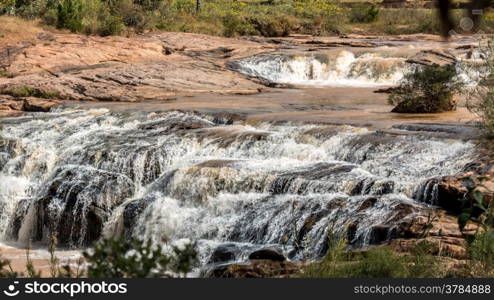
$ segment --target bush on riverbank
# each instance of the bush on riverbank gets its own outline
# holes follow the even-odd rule
[[[291,33],[299,33],[317,35],[327,35],[343,33],[384,34],[439,33],[440,27],[435,11],[430,9],[380,9],[374,5],[362,4],[350,8],[340,5],[336,0],[288,0],[266,1],[257,0],[249,1],[217,0],[203,2],[200,10],[196,13],[196,0],[16,0],[1,0],[0,5],[0,14],[23,17],[29,19],[41,19],[44,23],[58,28],[87,34],[112,35],[133,32],[140,33],[149,30],[162,30],[199,33],[228,36],[258,35],[269,36],[285,36]],[[491,32],[494,27],[493,19],[487,13],[481,25],[481,31]],[[461,11],[454,12],[454,18],[459,20],[462,15]]]
[[[390,96],[388,100],[390,104],[396,105],[392,112],[405,113],[434,113],[455,110],[456,108],[455,94],[461,91],[462,83],[458,76],[454,65],[449,65],[445,66],[420,66],[405,75],[399,86]]]
[[[55,254],[56,237],[52,237],[49,249],[51,256],[49,261],[50,267],[50,277],[75,278],[138,278],[163,277],[170,278],[179,276],[184,277],[198,265],[198,256],[195,243],[187,243],[180,246],[170,246],[170,251],[165,252],[160,245],[153,245],[151,241],[115,239],[106,239],[95,244],[94,249],[82,253],[84,258],[79,259],[75,268],[72,264],[61,265]],[[9,260],[0,259],[0,278],[41,277],[42,273],[36,269],[30,257],[29,248],[26,252],[26,273],[13,271]]]
[[[488,136],[494,136],[494,40],[490,40],[481,50],[483,59],[479,65],[475,66],[474,73],[479,74],[479,78],[476,78],[478,84],[469,94],[469,98],[467,104],[469,110],[476,114],[481,119],[481,123]]]
[[[374,5],[371,5],[363,3],[364,4],[359,4],[354,6],[350,8],[349,13],[349,20],[354,23],[369,23],[377,20],[380,11],[378,7]]]
[[[404,254],[399,254],[395,252],[390,248],[386,246],[380,246],[369,249],[365,251],[353,253],[345,251],[346,247],[346,240],[342,239],[334,241],[334,236],[329,238],[333,240],[329,246],[329,252],[322,261],[308,265],[300,275],[300,277],[311,278],[395,278],[418,277],[423,278],[443,276],[443,272],[439,267],[439,260],[435,257],[431,255],[433,247],[428,242],[421,242],[410,253]]]

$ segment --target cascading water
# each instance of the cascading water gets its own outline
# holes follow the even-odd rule
[[[393,134],[346,126],[286,124],[231,124],[206,115],[180,112],[150,113],[117,113],[103,109],[83,111],[60,111],[27,117],[4,120],[0,151],[0,232],[4,240],[28,241],[44,241],[55,231],[60,242],[77,247],[88,245],[102,236],[122,235],[129,237],[149,238],[160,244],[164,239],[177,243],[186,240],[197,240],[202,262],[207,264],[215,248],[226,243],[236,251],[233,260],[244,260],[250,251],[267,246],[278,246],[291,259],[314,258],[327,252],[327,230],[339,234],[347,230],[351,244],[356,246],[380,242],[376,228],[387,227],[387,235],[393,235],[393,226],[426,206],[413,200],[413,195],[422,182],[432,177],[458,172],[471,158],[473,147],[471,143],[455,140],[423,139],[419,136]],[[406,216],[397,212],[408,211]]]
[[[232,68],[244,74],[276,83],[282,83],[317,86],[351,86],[362,87],[390,85],[395,85],[402,77],[407,68],[404,57],[395,57],[387,56],[377,52],[372,52],[357,54],[343,50],[336,52],[320,52],[312,54],[268,54],[251,57],[230,63]]]

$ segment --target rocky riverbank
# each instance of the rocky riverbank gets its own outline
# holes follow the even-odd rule
[[[266,81],[262,76],[250,77],[235,71],[232,62],[259,54],[274,53],[313,53],[329,51],[323,60],[339,49],[356,54],[396,49],[402,59],[414,63],[451,63],[456,55],[470,55],[477,42],[461,37],[446,46],[432,36],[314,38],[308,35],[272,39],[266,38],[230,39],[183,33],[161,33],[130,37],[111,37],[105,38],[41,32],[32,40],[0,46],[1,69],[0,84],[0,116],[5,117],[5,126],[18,126],[15,116],[21,115],[30,121],[41,117],[31,112],[48,112],[59,106],[60,111],[75,112],[73,118],[88,122],[86,139],[80,140],[71,129],[70,117],[50,115],[53,119],[48,137],[62,135],[64,139],[74,139],[75,144],[90,141],[98,132],[90,134],[90,128],[118,121],[115,126],[101,129],[114,133],[99,138],[108,140],[116,152],[95,148],[106,140],[96,140],[68,160],[53,178],[44,196],[38,199],[24,198],[16,204],[12,223],[5,226],[16,237],[27,234],[41,241],[46,237],[45,226],[59,230],[60,240],[68,245],[87,245],[101,237],[116,210],[123,214],[113,225],[131,235],[137,227],[135,221],[153,202],[168,206],[170,199],[137,199],[129,204],[122,200],[156,179],[156,185],[175,183],[174,188],[160,187],[177,201],[186,196],[203,205],[203,198],[212,197],[217,201],[224,200],[218,193],[224,189],[237,193],[269,193],[258,200],[260,204],[282,199],[300,211],[300,226],[293,232],[280,233],[280,238],[299,244],[311,233],[316,234],[321,221],[336,213],[352,211],[357,215],[382,218],[367,229],[363,218],[348,222],[347,239],[359,245],[389,245],[398,252],[406,252],[423,239],[435,245],[435,254],[461,260],[467,258],[464,237],[475,233],[476,226],[472,222],[461,232],[456,221],[472,186],[472,181],[483,179],[485,196],[489,199],[494,174],[491,161],[481,152],[456,172],[431,177],[433,166],[439,170],[456,158],[452,153],[466,154],[455,148],[463,142],[474,143],[481,135],[473,123],[476,119],[465,107],[443,114],[392,114],[384,93],[373,93],[378,87],[311,87]],[[252,264],[231,264],[239,245],[213,259],[218,266],[209,275],[223,277],[252,277],[291,276],[300,271],[300,263],[290,262],[286,254],[261,252],[251,258]],[[435,167],[435,160],[412,171],[426,179],[407,199],[385,197],[389,194],[405,193],[406,178],[416,180],[396,157],[391,150],[399,142],[410,151],[403,156],[421,157],[421,147],[435,146],[437,150],[423,149],[445,160]],[[162,178],[168,155],[182,155],[188,144],[161,154],[159,149],[147,149],[160,141],[153,132],[157,130],[173,142],[189,140],[213,151],[199,156]],[[20,153],[29,156],[32,149],[18,142],[41,129],[29,123],[27,128],[14,133],[2,147],[12,160]],[[244,163],[252,158],[271,162],[284,156],[308,164],[299,170],[260,170],[258,162]],[[280,148],[293,146],[275,138],[283,135],[303,150],[299,156],[290,149],[279,153],[279,157],[253,147],[280,144]],[[108,181],[118,186],[122,198],[114,197],[103,203],[86,195],[94,193],[107,200]],[[193,179],[207,183],[200,192],[188,191],[177,184]],[[321,190],[347,194],[342,198],[306,198]],[[250,240],[268,244],[270,233],[267,224],[261,233],[249,236]],[[240,153],[235,164],[215,157],[233,149]],[[56,200],[63,196],[71,203],[62,212],[52,213]],[[53,166],[47,161],[27,170],[36,176]],[[83,176],[75,169],[62,169],[74,166],[73,157],[78,157],[76,163],[90,164]],[[335,137],[342,139],[333,147],[347,147],[335,153],[323,143]],[[136,158],[144,148],[144,155],[129,162],[128,149],[135,149]],[[229,238],[245,243],[240,232],[232,232]],[[299,195],[304,201],[285,199],[278,195]],[[121,146],[120,134],[136,145]],[[27,223],[23,220],[34,215],[39,217],[38,223]],[[318,163],[329,158],[341,161],[334,165]],[[440,146],[419,144],[430,139]],[[247,253],[253,254],[260,250],[250,245]],[[243,183],[243,173],[255,171]],[[388,160],[383,160],[378,151],[387,152]],[[119,130],[129,116],[135,119]],[[308,207],[320,200],[325,206]],[[40,141],[60,145],[61,140]],[[302,250],[295,246],[292,259]],[[333,181],[348,184],[340,189]],[[142,175],[141,167],[154,173]],[[387,59],[377,66],[389,66]],[[373,158],[380,163],[365,164]],[[33,226],[33,232],[26,231],[25,226]],[[395,182],[383,180],[393,175]],[[56,118],[68,118],[59,124]],[[134,111],[146,115],[135,117]],[[58,214],[65,216],[62,221],[57,219]],[[74,151],[68,143],[66,151]],[[148,228],[139,228],[150,235]],[[213,230],[203,236],[215,235]],[[321,156],[328,150],[331,156]],[[95,189],[85,191],[85,185]],[[323,251],[319,244],[313,248]],[[153,224],[163,220],[155,218]]]

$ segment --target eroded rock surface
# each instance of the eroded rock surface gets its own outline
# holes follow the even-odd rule
[[[89,37],[77,35],[50,34],[48,39],[46,35],[39,35],[35,42],[18,45],[0,45],[1,68],[6,76],[0,77],[0,93],[6,95],[11,89],[22,89],[26,87],[54,94],[59,98],[65,100],[136,101],[149,99],[166,100],[177,94],[216,93],[235,93],[242,94],[257,93],[262,86],[227,68],[225,63],[229,60],[269,50],[271,46],[259,43],[193,34],[179,33],[164,33],[152,35],[128,38],[122,37]],[[23,110],[14,101],[26,102],[26,99],[12,99],[1,96],[0,105],[1,110]]]

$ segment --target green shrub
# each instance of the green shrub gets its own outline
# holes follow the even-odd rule
[[[318,35],[333,33],[339,33],[343,20],[342,10],[334,1],[328,0],[309,0],[305,1],[295,0],[293,6],[293,15],[300,18],[300,25],[302,32]]]
[[[407,261],[406,257],[397,255],[390,249],[386,247],[377,247],[363,253],[356,263],[342,266],[339,271],[340,277],[373,278],[384,278],[407,277]]]
[[[248,19],[236,13],[229,12],[222,18],[223,30],[223,35],[227,37],[232,37],[240,35],[249,35],[257,33],[252,23],[250,23]]]
[[[458,218],[458,227],[463,231],[469,221],[474,221],[477,226],[477,229],[474,235],[463,235],[467,243],[467,249],[470,256],[470,262],[467,267],[470,276],[479,277],[489,277],[494,276],[494,214],[492,196],[494,191],[483,183],[490,178],[484,176],[475,178],[471,177],[466,196],[464,201],[467,202]]]
[[[416,250],[410,254],[404,255],[396,253],[388,247],[383,246],[372,248],[361,253],[340,253],[336,259],[326,257],[322,262],[314,263],[305,268],[301,276],[312,278],[394,278],[417,277],[436,277],[438,274],[437,259],[432,256],[426,251],[427,247],[419,244],[416,248],[422,247],[422,249]]]
[[[143,8],[144,10],[151,11],[159,9],[163,4],[164,6],[164,1],[162,0],[134,0],[133,2],[137,5]],[[119,2],[119,0],[115,1],[118,2]]]
[[[123,22],[121,17],[116,16],[112,16],[112,15],[108,13],[104,13],[99,17],[98,22],[98,27],[97,32],[100,36],[104,36],[117,35],[121,33],[124,30],[125,26]]]
[[[481,119],[481,123],[489,136],[494,136],[494,40],[489,40],[486,45],[482,46],[480,49],[484,58],[480,64],[473,66],[473,73],[478,74],[478,78],[475,78],[479,84],[470,92],[468,96],[467,107]]]
[[[380,246],[371,248],[361,252],[347,252],[347,241],[344,234],[338,237],[329,231],[328,238],[328,253],[322,261],[310,264],[305,267],[300,275],[301,277],[312,278],[382,278],[405,277],[435,277],[439,275],[439,269],[437,259],[431,255],[433,252],[433,248],[431,244],[425,241],[417,243],[408,254],[398,254],[386,246]]]
[[[357,4],[350,8],[349,14],[349,18],[351,22],[356,23],[367,23],[374,22],[378,17],[379,13],[379,9],[377,6],[369,4],[361,3],[363,4]]]
[[[103,240],[97,243],[92,251],[83,252],[84,259],[78,259],[75,268],[73,263],[61,266],[59,258],[55,255],[56,245],[56,236],[51,236],[48,250],[50,254],[49,264],[51,277],[68,278],[78,278],[82,277],[93,278],[140,278],[185,276],[197,266],[198,261],[195,243],[184,244],[182,247],[172,246],[170,254],[165,254],[161,246],[153,246],[151,241],[144,242],[136,239],[132,240],[116,239]],[[0,258],[0,278],[41,277],[41,272],[36,269],[30,257],[30,247],[26,251],[26,273],[13,271],[10,261]]]
[[[456,103],[453,96],[460,91],[463,84],[457,76],[458,75],[454,65],[446,66],[418,66],[404,76],[399,86],[389,97],[389,103],[396,106],[392,112],[407,113],[434,113],[448,111],[456,109]]]
[[[96,244],[92,252],[85,252],[84,256],[88,264],[87,275],[91,278],[133,278],[156,277],[168,277],[173,276],[173,273],[184,276],[192,270],[197,264],[197,253],[195,250],[195,244],[188,244],[181,248],[177,247],[172,247],[173,254],[164,254],[161,245],[153,246],[151,241],[144,242],[137,240],[104,240]]]
[[[487,230],[476,234],[473,240],[469,245],[468,249],[471,259],[475,262],[477,262],[481,269],[476,272],[483,271],[478,275],[486,276],[490,276],[494,275],[494,229],[490,228]]]
[[[58,20],[58,13],[57,9],[53,8],[49,8],[51,9],[47,9],[43,15],[41,17],[44,23],[48,25],[55,26],[57,26]]]
[[[0,3],[0,15],[5,15],[3,14],[11,15],[15,14],[15,10],[16,0],[1,0]]]
[[[53,90],[48,90],[36,88],[29,86],[13,86],[11,87],[4,88],[0,91],[4,94],[10,95],[14,97],[34,97],[48,99],[60,99],[60,92]]]
[[[255,29],[260,35],[270,37],[281,37],[288,36],[293,28],[297,23],[296,19],[291,16],[283,14],[267,14],[261,15],[254,16],[248,19]]]
[[[82,22],[84,17],[83,12],[83,5],[81,0],[62,0],[59,4],[57,8],[57,28],[63,28],[68,29],[73,32],[80,32],[84,27]]]

